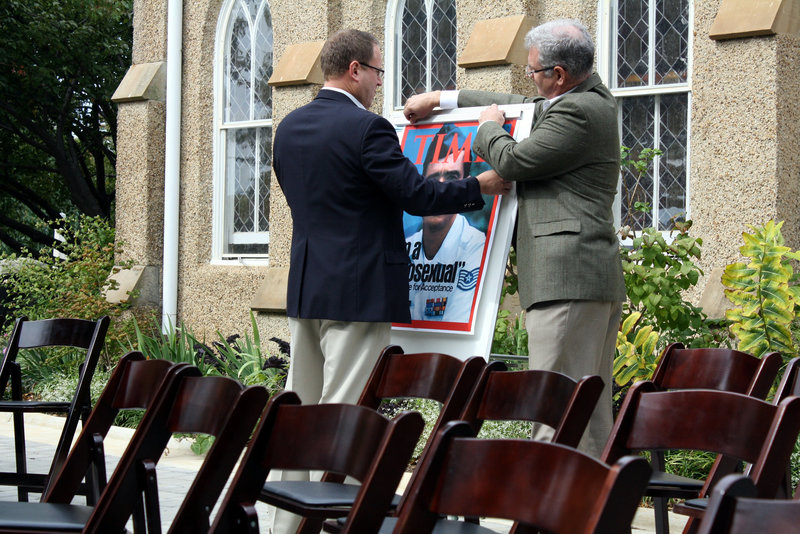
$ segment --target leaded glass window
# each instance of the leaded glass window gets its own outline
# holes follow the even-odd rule
[[[644,177],[628,171],[623,172],[620,191],[620,222],[637,230],[654,225],[660,230],[670,230],[673,219],[685,219],[688,209],[688,173],[690,80],[689,64],[690,46],[690,0],[611,0],[612,37],[611,90],[618,98],[622,144],[630,148],[634,157],[646,148],[657,148],[664,153],[655,159],[651,168]],[[639,210],[637,203],[650,209]]]
[[[456,68],[457,36],[456,5],[455,0],[397,0],[394,32],[394,41],[397,45],[394,56],[392,79],[393,83],[391,88],[393,107],[398,108],[413,94],[434,90],[456,88]]]
[[[221,211],[215,233],[220,257],[263,256],[268,253],[269,233],[269,197],[271,173],[272,121],[272,94],[268,83],[273,67],[273,32],[269,4],[264,0],[230,0],[223,6],[222,15],[225,19],[220,26],[218,46],[222,46],[222,59],[218,74],[218,129],[217,157],[219,161],[215,207]]]

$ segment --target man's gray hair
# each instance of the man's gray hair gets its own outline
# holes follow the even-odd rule
[[[529,49],[538,48],[540,67],[550,67],[560,65],[572,76],[578,78],[586,77],[592,73],[595,50],[593,40],[586,28],[578,21],[566,19],[559,19],[542,24],[530,30],[525,36],[525,46]],[[553,71],[547,71],[544,75],[551,76]]]

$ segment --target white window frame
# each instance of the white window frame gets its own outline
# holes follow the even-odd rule
[[[692,95],[693,52],[694,1],[690,0],[688,5],[687,78],[686,82],[666,85],[651,85],[644,87],[614,88],[617,71],[616,29],[617,25],[615,4],[618,0],[600,0],[598,4],[597,59],[597,71],[613,95],[617,98],[641,96],[657,96],[671,94],[687,94],[687,112],[686,175],[686,218],[691,219],[691,156],[691,117]],[[619,227],[621,223],[621,180],[614,203],[614,226]],[[660,180],[654,180],[652,222],[657,225],[658,217],[658,204]],[[655,10],[650,9],[648,26],[652,43],[655,32]],[[660,140],[660,121],[656,120],[654,126],[654,140]],[[660,157],[656,157],[653,161],[654,175],[659,177]],[[650,46],[648,65],[654,65],[655,47]],[[619,130],[622,135],[621,106],[619,112]],[[661,231],[669,239],[670,231]],[[655,78],[649,76],[650,81]],[[634,233],[639,236],[640,231]]]
[[[231,216],[233,208],[232,202],[226,194],[228,183],[226,171],[227,132],[239,129],[267,127],[273,129],[273,118],[260,120],[240,121],[226,125],[224,116],[225,106],[224,99],[227,67],[225,59],[231,12],[239,0],[225,0],[218,19],[215,40],[214,75],[213,160],[212,239],[211,264],[227,264],[236,263],[246,265],[264,265],[268,263],[269,253],[261,254],[233,254],[224,252],[225,244],[229,242],[235,244],[250,243],[269,244],[269,232],[228,232],[226,219]],[[260,198],[258,191],[259,181],[256,176],[256,199]],[[266,9],[270,9],[269,0],[263,0]],[[253,96],[251,91],[251,110]]]

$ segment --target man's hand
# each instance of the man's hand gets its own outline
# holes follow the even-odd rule
[[[482,173],[476,177],[479,182],[481,194],[494,195],[501,195],[510,192],[512,187],[512,182],[503,179],[493,170],[489,170]]]
[[[411,96],[406,102],[403,111],[405,117],[412,124],[428,116],[434,108],[440,105],[440,91],[431,91],[433,92],[424,93]]]
[[[505,119],[504,111],[499,110],[498,106],[496,104],[492,104],[491,106],[483,110],[479,116],[479,125],[487,121],[492,121],[497,122],[501,126],[503,126]]]

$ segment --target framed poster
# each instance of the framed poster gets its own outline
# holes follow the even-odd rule
[[[409,305],[412,321],[408,324],[392,324],[392,343],[398,344],[407,352],[441,352],[464,358],[476,355],[488,357],[494,331],[495,321],[516,214],[516,197],[513,189],[511,194],[503,196],[484,195],[485,206],[482,210],[464,213],[421,217],[404,214],[404,228],[407,250],[411,264],[409,271]],[[478,127],[478,116],[485,107],[441,111],[411,126],[401,115],[393,117],[404,153],[426,178],[449,181],[477,175],[491,168],[470,149]],[[504,128],[518,141],[527,136],[532,124],[533,104],[501,106],[507,116]]]

